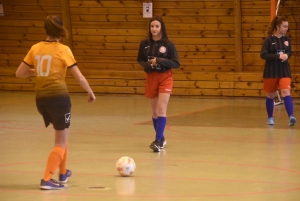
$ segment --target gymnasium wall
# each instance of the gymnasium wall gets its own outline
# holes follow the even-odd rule
[[[45,17],[49,14],[61,15],[70,32],[70,38],[62,42],[71,46],[79,67],[96,93],[115,94],[144,94],[145,73],[136,60],[139,42],[147,36],[149,19],[142,18],[142,0],[121,1],[111,0],[102,1],[86,0],[38,0],[2,0],[5,15],[0,17],[0,90],[17,91],[32,91],[34,87],[34,78],[23,79],[14,77],[14,72],[32,45],[46,38],[43,26]],[[206,0],[200,1],[192,0],[184,1],[162,0],[152,0],[154,8],[153,15],[160,15],[164,18],[169,38],[175,43],[180,58],[181,68],[173,70],[174,78],[174,95],[187,96],[264,96],[261,79],[264,62],[259,56],[260,49],[270,20],[270,0]],[[70,92],[84,92],[69,74],[66,79]],[[293,96],[299,96],[298,72],[294,72],[293,89]],[[297,67],[292,57],[290,61],[293,72]],[[290,28],[296,28],[291,21]],[[295,33],[291,30],[290,35]]]

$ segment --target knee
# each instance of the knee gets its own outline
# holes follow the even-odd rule
[[[152,113],[152,117],[155,119],[156,119],[158,115],[157,111],[153,111]]]
[[[159,106],[157,115],[160,116],[166,116],[166,107],[160,107]]]
[[[266,97],[267,95],[267,98],[274,99],[275,95],[275,93],[267,93]]]
[[[281,93],[282,97],[285,97],[290,95],[290,90],[286,89],[282,90],[281,89]]]

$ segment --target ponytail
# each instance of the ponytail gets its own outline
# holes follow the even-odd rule
[[[62,21],[58,16],[54,16],[48,15],[46,18],[44,25],[45,30],[47,35],[53,38],[67,38],[68,32],[63,26],[63,22]]]
[[[275,16],[271,22],[269,27],[267,31],[268,36],[269,35],[271,35],[277,30],[277,26],[281,25],[283,21],[284,22],[288,21],[286,17],[282,16]]]

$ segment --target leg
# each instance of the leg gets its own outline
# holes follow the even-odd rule
[[[264,90],[267,94],[266,95],[266,109],[268,116],[268,120],[267,124],[270,125],[274,125],[273,110],[274,112],[274,98],[276,94],[276,92],[278,88],[278,79],[276,78],[264,78]]]
[[[156,130],[157,126],[157,121],[158,117],[166,117],[166,115],[167,107],[170,96],[170,94],[164,93],[159,93],[158,97],[152,98],[149,99],[151,108],[152,110],[152,117],[155,130]]]
[[[65,150],[68,138],[69,130],[67,127],[66,129],[62,130],[55,130],[55,145],[53,149],[50,153],[48,159],[43,179],[41,180],[40,189],[48,190],[57,189],[63,189],[64,187],[65,186],[54,180],[51,178],[54,173],[64,159]]]
[[[171,94],[165,93],[159,93],[158,100],[158,109],[157,113],[159,115],[157,116],[166,117],[167,107],[169,101],[170,95]]]
[[[288,89],[281,89],[281,93],[283,97],[285,106],[285,108],[287,112],[289,119],[289,125],[293,127],[296,122],[296,118],[294,116],[294,111],[292,99],[290,95],[290,90]]]
[[[158,110],[157,127],[156,138],[159,140],[160,144],[160,148],[164,148],[166,141],[164,136],[164,132],[166,124],[166,116],[168,101],[169,103],[170,94],[165,93],[161,93],[159,94],[158,105]]]
[[[68,141],[69,132],[69,128],[65,128],[64,130],[55,130],[55,146],[59,146],[63,148],[64,150]]]
[[[51,151],[49,156],[48,159],[43,179],[46,181],[50,180],[52,176],[63,160],[63,159],[65,152],[65,148],[67,143],[69,131],[69,129],[67,128],[63,130],[55,130],[55,144],[53,150]]]
[[[294,111],[292,99],[290,95],[290,92],[291,78],[281,78],[279,81],[279,88],[281,91],[282,96],[283,96],[285,107],[286,110],[289,118],[289,126],[294,126],[294,125],[296,122],[296,118],[294,116]]]
[[[156,137],[155,141],[151,143],[150,148],[155,152],[159,152],[162,147],[163,149],[166,142],[164,136],[164,131],[166,123],[166,116],[167,106],[169,101],[170,95],[172,92],[173,81],[172,78],[172,72],[170,71],[165,71],[167,72],[152,74],[154,75],[152,81],[154,81],[153,83],[148,82],[149,79],[146,80],[146,89],[149,88],[153,89],[151,90],[146,90],[146,97],[156,97],[150,99],[150,105],[151,105],[153,121],[156,132]],[[151,74],[147,74],[147,78],[149,78]],[[148,92],[152,91],[152,93]]]
[[[293,116],[293,106],[292,99],[290,95],[290,90],[288,89],[281,89],[281,93],[284,100],[285,107],[288,115],[289,117],[292,116]]]
[[[159,93],[158,98],[156,99],[152,99],[150,100],[151,106],[153,112],[153,116],[155,116],[157,117],[156,124],[156,137],[155,141],[151,143],[150,148],[153,149],[154,152],[159,152],[162,147],[163,149],[166,143],[164,136],[164,131],[166,123],[166,115],[167,107],[170,96],[170,94],[164,93]]]
[[[276,92],[271,92],[273,93],[267,93],[266,104],[266,108],[268,116],[268,120],[267,124],[270,125],[274,125],[273,110],[274,112],[274,99]]]
[[[149,98],[149,100],[152,112],[152,117],[153,125],[156,132],[157,119],[157,115],[158,101],[158,97],[154,97],[156,98]]]
[[[151,105],[153,118],[157,118],[156,123],[156,127],[155,125],[156,131],[156,140],[161,141],[164,137],[164,135],[163,135],[166,123],[166,115],[167,107],[170,96],[170,94],[164,93],[159,93],[158,97],[149,100]]]
[[[67,171],[66,166],[67,159],[68,155],[68,143],[66,143],[65,151],[62,162],[61,163],[59,166],[59,174],[66,174]]]

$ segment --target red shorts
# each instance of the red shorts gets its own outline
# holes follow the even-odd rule
[[[263,79],[264,85],[264,91],[268,93],[272,93],[278,91],[276,90],[285,89],[290,89],[291,79],[292,78],[265,78]]]
[[[154,98],[158,96],[158,93],[165,93],[172,94],[173,83],[172,72],[173,71],[169,70],[167,71],[162,73],[156,72],[151,72],[146,74],[146,78],[145,95],[148,98]]]

